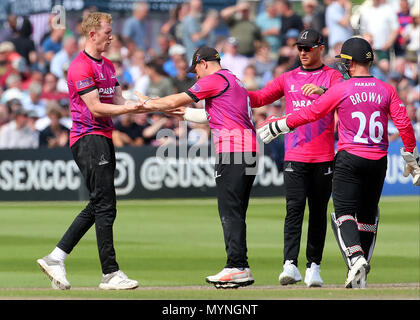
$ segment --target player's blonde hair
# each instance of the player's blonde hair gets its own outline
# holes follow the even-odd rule
[[[95,31],[99,29],[102,21],[105,22],[112,24],[112,17],[110,14],[101,12],[93,12],[88,14],[83,18],[82,25],[82,29],[83,35],[87,37],[89,36],[89,33],[93,28]]]

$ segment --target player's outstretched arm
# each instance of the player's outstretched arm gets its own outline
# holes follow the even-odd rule
[[[165,112],[183,106],[187,105],[193,102],[192,98],[184,92],[170,95],[165,97],[159,98],[150,98],[141,94],[137,90],[133,93],[137,96],[138,100],[142,105],[141,110],[149,112],[158,111]]]
[[[97,89],[94,90],[80,96],[87,106],[94,117],[104,117],[115,116],[120,115],[126,113],[130,113],[139,111],[142,106],[142,103],[137,101],[125,100],[123,104],[112,104],[102,103],[99,98],[99,93]]]
[[[141,109],[148,112],[157,111],[161,111],[174,116],[182,116],[184,120],[193,122],[202,123],[208,123],[207,115],[204,109],[200,109],[185,107],[184,106],[189,104],[193,102],[192,98],[188,94],[184,93],[180,93],[161,98],[150,98],[139,93],[140,92],[134,91],[139,100],[143,105]]]
[[[406,177],[411,174],[413,178],[413,185],[418,186],[420,186],[420,160],[417,148],[417,145],[412,152],[408,152],[403,148],[401,148],[401,154],[403,158],[405,161],[404,173],[402,174]]]

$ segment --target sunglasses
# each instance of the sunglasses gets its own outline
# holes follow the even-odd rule
[[[301,52],[302,50],[306,52],[310,52],[314,50],[313,49],[318,47],[321,45],[316,45],[311,47],[307,46],[297,46],[298,51]]]

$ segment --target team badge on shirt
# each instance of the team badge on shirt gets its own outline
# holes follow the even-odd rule
[[[76,88],[79,90],[84,89],[88,87],[89,87],[95,83],[91,77],[89,78],[78,81],[76,81]]]
[[[193,85],[190,90],[194,92],[198,92],[202,89],[200,87],[197,83]]]

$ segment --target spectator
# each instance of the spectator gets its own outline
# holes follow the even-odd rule
[[[164,62],[163,67],[164,71],[172,78],[176,76],[178,71],[177,70],[176,65],[177,61],[186,59],[185,58],[186,50],[184,49],[186,48],[179,44],[175,44],[170,47],[169,51],[169,55],[170,59]]]
[[[330,50],[334,48],[337,44],[340,44],[340,50],[341,48],[341,44],[353,36],[353,30],[350,23],[352,4],[351,0],[334,0],[326,9],[325,18],[326,22],[326,26],[328,29],[328,46]]]
[[[58,52],[54,56],[51,61],[50,70],[57,78],[61,78],[64,74],[63,69],[63,64],[70,64],[73,59],[77,53],[78,49],[76,38],[72,36],[68,36],[63,39],[62,44],[62,49]]]
[[[291,48],[294,48],[297,40],[298,40],[299,32],[297,29],[289,29],[284,37],[285,38],[285,42],[284,46],[287,46]]]
[[[289,66],[289,70],[293,69],[299,66],[300,65],[299,54],[298,50],[294,47],[288,46],[282,46],[279,50],[279,59],[285,59],[287,58]]]
[[[141,49],[137,49],[133,54],[131,58],[130,65],[128,71],[129,71],[134,82],[133,85],[134,89],[144,94],[146,91],[149,84],[150,80],[146,73],[146,55],[145,51]]]
[[[250,16],[250,12],[251,8],[249,2],[245,0],[240,0],[236,5],[227,7],[221,11],[221,16],[223,20],[227,23],[229,31],[230,36],[236,38],[239,44],[239,54],[249,57],[253,56],[255,53],[255,42],[262,39],[261,31],[255,23],[251,21]]]
[[[108,59],[112,62],[114,66],[117,79],[123,90],[129,86],[133,84],[133,77],[132,79],[131,74],[123,65],[123,58],[121,54],[117,52],[114,52],[109,55],[108,54]]]
[[[175,77],[172,77],[172,83],[174,88],[174,92],[177,93],[184,92],[188,89],[193,86],[196,81],[193,77],[188,76],[187,70],[188,66],[187,62],[186,62],[185,58],[181,58],[183,59],[178,59],[175,63],[175,67],[177,71]]]
[[[317,31],[324,37],[325,47],[326,48],[325,52],[328,52],[329,49],[328,44],[328,29],[326,25],[326,18],[325,20],[326,12],[326,8],[331,4],[332,0],[324,0],[320,4],[317,0],[316,2],[317,4],[314,10],[311,24],[313,29]]]
[[[257,27],[261,30],[261,34],[263,38],[269,45],[272,53],[276,53],[280,47],[280,37],[279,39],[280,34],[281,22],[280,18],[277,16],[276,9],[274,4],[274,0],[266,0],[264,3],[265,7],[265,11],[264,11],[257,15],[255,23],[256,23]]]
[[[118,34],[113,34],[113,38],[105,54],[105,56],[110,56],[108,55],[116,54],[120,55],[124,57],[127,53],[127,49],[124,45],[124,41],[128,43],[133,41],[127,40],[123,40],[123,38]]]
[[[20,109],[22,109],[22,104],[20,100],[16,99],[10,99],[6,104],[7,109],[9,114],[9,120],[13,120],[12,118],[16,111]]]
[[[35,82],[31,83],[27,92],[25,92],[22,101],[23,108],[28,111],[32,111],[36,114],[38,118],[44,117],[46,114],[46,106],[45,102],[41,100],[42,90],[42,84],[38,82]]]
[[[220,61],[222,68],[230,70],[234,74],[241,80],[243,79],[244,71],[249,63],[249,59],[245,56],[239,53],[239,47],[240,45],[238,40],[233,37],[229,37],[226,41],[223,49],[223,53],[221,56],[221,61]]]
[[[61,125],[65,127],[69,130],[71,129],[73,123],[71,118],[69,104],[69,100],[67,99],[62,99],[58,101],[54,101],[50,100],[46,102],[47,107],[46,107],[48,110],[48,105],[53,104],[57,104],[60,109],[60,116],[59,121]],[[34,124],[34,127],[37,131],[41,132],[51,124],[51,120],[47,113],[46,113],[44,117],[41,117],[36,120]],[[30,112],[33,113],[33,111]]]
[[[37,148],[39,143],[38,138],[38,132],[35,131],[28,127],[28,115],[27,111],[22,108],[14,110],[13,115],[14,119],[0,128],[0,149],[16,149]]]
[[[7,16],[7,20],[2,27],[0,31],[0,42],[10,41],[12,38],[14,33],[18,31],[17,26],[17,21],[18,17],[14,14],[10,14]]]
[[[214,9],[210,9],[206,11],[206,16],[202,25],[202,29],[204,29],[209,28],[210,30],[206,38],[206,45],[210,45],[215,46],[218,41],[220,37],[217,33],[216,30],[220,22],[219,17],[219,12]]]
[[[20,27],[14,32],[13,36],[10,41],[14,44],[17,53],[19,53],[25,60],[26,65],[28,66],[36,60],[36,52],[35,45],[34,41],[30,38],[32,33],[32,26],[29,20],[25,16],[22,20]]]
[[[1,100],[1,103],[5,103],[10,100],[14,99],[18,99],[19,100],[23,98],[22,85],[22,77],[17,73],[11,73],[7,78],[5,84],[7,89],[3,92]]]
[[[373,48],[377,57],[378,61],[382,59],[390,60],[390,49],[393,47],[398,35],[399,25],[397,15],[390,5],[383,2],[383,0],[372,0],[372,6],[362,11],[360,19],[360,31],[362,35],[369,32],[373,37]]]
[[[166,96],[172,94],[174,90],[171,81],[165,72],[163,71],[162,66],[155,61],[151,61],[146,64],[146,73],[150,81],[148,87],[146,91],[146,95],[152,97],[161,97]]]
[[[396,56],[405,56],[405,48],[407,43],[404,37],[404,31],[406,26],[413,23],[413,17],[410,13],[410,5],[408,0],[400,0],[399,2],[400,6],[400,10],[397,14],[399,25],[399,29],[397,38],[394,44],[394,50]],[[417,39],[420,35],[418,32],[416,37]]]
[[[68,94],[67,77],[68,71],[70,64],[71,63],[64,63],[62,66],[63,72],[63,76],[59,78],[57,84],[57,88],[58,92],[60,92]]]
[[[42,48],[44,55],[45,59],[50,63],[54,56],[56,54],[61,50],[62,46],[62,40],[64,36],[65,30],[64,28],[53,28],[50,34],[42,43]]]
[[[145,134],[144,130],[148,127],[150,126],[149,120],[148,118],[148,114],[144,113],[137,113],[139,114],[134,114],[134,122],[141,128],[142,132],[142,137],[145,145],[150,145],[152,138],[148,135],[147,131]]]
[[[168,128],[167,129],[171,128],[173,129],[172,125],[172,121],[169,119],[167,115],[161,112],[153,112],[149,114],[149,121],[150,125],[146,127],[143,131],[143,135],[145,139],[149,140],[151,145],[156,146],[162,145],[171,142],[176,142],[172,138],[166,137],[168,138],[163,138],[157,139],[157,135],[160,129]]]
[[[303,0],[302,2],[302,6],[304,14],[303,18],[302,19],[304,25],[304,29],[310,29],[308,28],[314,29],[313,25],[313,22],[316,11],[317,5],[318,7],[318,1],[316,0]],[[315,29],[315,30],[319,32],[321,31]]]
[[[372,64],[370,69],[373,76],[385,82],[387,81],[387,78],[390,71],[390,64],[389,60],[385,59],[381,59],[380,61],[376,61],[376,59]]]
[[[256,52],[254,57],[249,61],[255,68],[256,72],[256,76],[261,79],[262,83],[263,87],[270,78],[271,80],[271,75],[272,71],[276,65],[276,61],[272,59],[272,56],[270,52],[270,45],[266,42],[260,42],[256,47]]]
[[[134,120],[135,114],[122,114],[115,125],[115,129],[112,136],[113,142],[116,147],[131,146],[140,146],[144,145],[144,140],[142,136],[143,134],[144,127],[139,126]]]
[[[30,73],[31,74],[24,74],[23,80],[22,83],[22,90],[24,91],[28,90],[31,83],[36,82],[43,83],[44,79],[44,75],[41,71],[37,70],[35,70]]]
[[[189,12],[181,24],[182,36],[182,44],[186,49],[187,55],[186,57],[189,63],[196,48],[202,45],[206,44],[206,40],[211,31],[217,26],[218,20],[213,16],[208,16],[201,24],[201,20],[203,16],[202,0],[190,0],[190,8]]]
[[[183,2],[177,4],[175,8],[170,10],[170,16],[169,20],[162,25],[161,29],[161,33],[170,35],[172,37],[172,41],[176,43],[182,43],[182,33],[181,26],[184,19],[188,14],[190,8],[188,2]]]
[[[10,111],[6,104],[0,104],[0,130],[3,125],[8,123],[10,120]]]
[[[0,43],[0,87],[4,87],[6,84],[6,80],[10,74],[14,73],[15,71],[10,59],[13,54],[17,54],[15,52],[15,48],[13,43],[9,41],[5,41]]]
[[[170,58],[169,53],[169,49],[171,45],[171,36],[160,33],[157,37],[156,40],[157,46],[157,50],[154,54],[154,59],[159,59],[162,63],[166,61]]]
[[[39,147],[46,147],[50,148],[59,147],[63,147],[67,145],[69,140],[69,129],[60,123],[62,116],[61,108],[57,102],[53,101],[49,101],[47,105],[47,115],[50,120],[50,124],[43,130],[39,134]]]
[[[299,32],[303,30],[303,23],[302,19],[292,8],[290,1],[286,0],[275,0],[277,14],[281,16],[281,24],[282,22],[280,33],[280,37],[281,45],[284,46],[286,42],[285,36],[290,29],[295,29],[299,31]]]
[[[419,3],[417,0],[417,5],[413,6],[410,12],[412,19],[412,23],[407,25],[402,34],[404,41],[406,44],[406,58],[415,63],[418,62],[418,58],[420,54],[420,10]]]
[[[57,89],[58,80],[57,76],[50,72],[45,75],[43,79],[44,81],[42,91],[41,100],[53,100],[58,101],[62,99],[68,98],[68,97],[67,93],[61,92]]]
[[[133,40],[138,48],[143,50],[147,52],[150,46],[147,42],[148,37],[146,25],[145,21],[148,15],[149,10],[149,6],[147,2],[137,2],[133,4],[133,15],[124,22],[122,34],[125,41]]]
[[[251,90],[253,91],[258,90],[262,87],[262,83],[261,79],[257,76],[256,69],[253,65],[248,65],[244,70],[242,82],[247,90]]]

